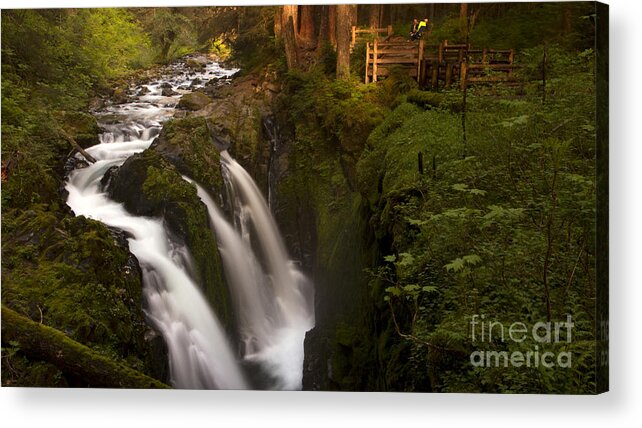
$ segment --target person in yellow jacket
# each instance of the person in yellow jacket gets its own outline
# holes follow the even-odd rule
[[[417,26],[415,31],[411,34],[411,40],[417,40],[422,37],[424,32],[432,30],[432,26],[429,22],[429,18],[425,18],[425,19],[419,22]]]

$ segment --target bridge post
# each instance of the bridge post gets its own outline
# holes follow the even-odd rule
[[[447,62],[446,64],[445,77],[445,88],[449,88],[452,82],[453,63],[451,62]]]
[[[372,81],[377,83],[377,79],[378,63],[377,65],[378,57],[378,42],[375,38],[374,44],[373,61],[373,77]]]
[[[365,73],[365,84],[368,84],[369,82],[369,78],[368,74],[369,70],[370,54],[370,42],[367,42],[366,49],[366,54]]]
[[[418,50],[417,69],[417,82],[419,83],[421,82],[422,72],[421,74],[422,68],[422,64],[424,49],[424,40],[419,40]]]
[[[432,61],[432,80],[431,84],[433,90],[438,88],[438,79],[440,63],[436,61]]]
[[[393,27],[392,25],[388,25],[387,28],[387,34],[388,36],[392,36],[393,34]]]
[[[460,89],[463,90],[466,88],[467,82],[467,75],[468,65],[466,61],[462,61],[460,64]]]

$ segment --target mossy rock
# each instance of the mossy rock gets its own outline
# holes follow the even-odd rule
[[[188,176],[203,185],[211,191],[217,192],[223,190],[224,182],[221,172],[220,155],[218,148],[212,143],[205,119],[201,117],[189,117],[182,119],[174,119],[165,123],[161,132],[150,148],[176,167],[181,174]]]
[[[195,186],[186,182],[177,168],[173,165],[156,150],[148,149],[142,153],[132,156],[117,170],[110,173],[108,191],[114,199],[123,203],[126,209],[136,215],[160,218],[164,220],[173,238],[177,239],[188,247],[195,263],[195,281],[202,286],[205,293],[222,323],[228,327],[232,325],[232,307],[228,290],[222,277],[222,267],[214,235],[210,232],[208,214],[205,206],[198,197]]]
[[[180,98],[177,108],[187,110],[196,111],[201,109],[208,105],[212,100],[203,92],[196,91],[184,95]]]
[[[141,272],[136,260],[129,252],[123,235],[110,230],[101,223],[82,217],[73,217],[49,210],[44,206],[35,206],[21,214],[3,213],[2,279],[2,302],[26,317],[61,331],[72,339],[111,359],[124,362],[135,369],[164,381],[167,375],[166,351],[161,343],[151,340],[155,335],[147,325],[142,310],[142,289]],[[57,386],[59,378],[45,377],[32,378],[30,382],[44,382],[38,386]]]
[[[271,112],[268,101],[262,92],[257,91],[260,79],[254,74],[233,80],[233,85],[226,85],[215,89],[214,100],[202,110],[195,113],[206,118],[216,130],[218,134],[224,136],[229,141],[230,151],[238,162],[242,164],[259,183],[259,187],[264,187],[260,178],[266,174],[269,155],[269,145],[264,135],[263,128],[263,118]]]
[[[435,92],[425,91],[414,89],[407,94],[407,101],[425,109],[433,108],[438,107],[443,103],[445,98],[443,94]]]
[[[186,65],[187,67],[192,69],[199,70],[203,69],[206,67],[206,63],[204,61],[200,61],[194,58],[190,58],[186,60]]]

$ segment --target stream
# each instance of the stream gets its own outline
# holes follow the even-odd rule
[[[171,239],[162,219],[136,216],[128,212],[121,203],[111,200],[100,181],[110,168],[121,165],[132,155],[146,150],[160,133],[164,122],[173,118],[180,96],[205,85],[213,78],[226,80],[238,70],[221,68],[217,63],[209,62],[199,71],[190,70],[183,61],[166,67],[166,73],[156,82],[129,88],[134,95],[127,103],[105,107],[94,113],[103,131],[100,143],[85,150],[98,161],[69,173],[66,188],[68,195],[67,203],[77,216],[82,215],[127,232],[130,251],[139,261],[143,276],[144,309],[148,322],[161,333],[168,348],[171,385],[176,388],[193,389],[301,389],[304,356],[303,343],[306,332],[314,326],[314,287],[289,257],[276,223],[263,196],[251,176],[226,150],[221,153],[221,167],[227,189],[215,198],[189,177],[182,177],[194,185],[209,214],[211,231],[215,236],[223,264],[226,282],[233,300],[237,331],[226,332],[196,281],[189,275],[191,260],[189,248]],[[232,212],[228,219],[215,201],[225,197]]]

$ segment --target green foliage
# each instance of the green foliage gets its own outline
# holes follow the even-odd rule
[[[134,69],[149,66],[152,59],[149,54],[151,47],[151,42],[148,36],[142,30],[139,24],[131,13],[125,9],[104,8],[106,9],[81,9],[73,19],[69,19],[70,30],[81,37],[77,42],[81,49],[77,54],[86,65],[92,79],[97,78],[100,83],[122,76]]]
[[[192,52],[198,47],[197,35],[193,22],[186,14],[185,10],[178,8],[145,8],[135,10],[136,16],[140,24],[149,38],[152,49],[148,54],[153,56],[153,60],[162,63],[166,63],[172,60],[180,57]]]
[[[227,45],[223,39],[219,37],[220,38],[216,38],[210,39],[208,53],[214,57],[218,61],[225,61],[230,57],[231,53],[231,48]]]
[[[518,49],[529,48],[548,42],[560,44],[567,48],[583,50],[594,45],[594,24],[591,15],[595,13],[595,5],[589,2],[570,3],[548,2],[549,3],[529,4],[491,5],[477,4],[468,6],[471,13],[479,12],[470,34],[470,42],[473,46],[506,49],[514,48]],[[466,23],[460,19],[459,13],[454,13],[435,24],[430,38],[437,43],[445,39],[452,43],[464,43],[466,38]]]
[[[151,350],[143,338],[147,329],[141,307],[141,285],[139,273],[126,248],[116,242],[111,232],[100,223],[81,217],[64,216],[41,205],[34,205],[31,210],[3,210],[2,275],[2,302],[23,315],[61,331],[73,339],[112,359],[124,361],[130,366],[147,373],[151,372]],[[13,368],[13,376],[24,376],[33,369],[35,373],[23,382],[36,386],[59,385],[58,371],[36,362],[32,366],[19,355],[9,363]],[[52,376],[37,375],[40,366]]]
[[[310,73],[291,73],[288,82],[288,89],[290,105],[288,109],[293,120],[299,121],[303,118],[318,127],[326,135],[328,140],[334,142],[339,150],[352,154],[358,154],[363,149],[367,135],[381,122],[386,110],[379,102],[379,93],[377,88],[369,85],[364,85],[348,80],[331,80],[316,69]]]
[[[136,67],[149,64],[145,56],[149,46],[149,39],[137,26],[132,14],[125,9],[11,10],[3,11],[2,20],[2,156],[6,166],[7,181],[3,183],[2,201],[4,207],[27,207],[31,204],[57,202],[63,164],[71,146],[60,136],[59,127],[64,128],[82,144],[91,145],[97,141],[95,123],[75,112],[85,107],[92,92],[96,87],[105,85],[107,80],[123,76]]]
[[[406,99],[431,110],[423,111],[411,104],[400,104],[370,135],[367,146],[358,163],[358,188],[367,199],[372,213],[370,220],[379,243],[386,245],[388,252],[370,272],[373,293],[388,304],[397,336],[412,346],[412,359],[405,369],[420,376],[429,376],[432,390],[449,391],[590,393],[594,389],[595,353],[588,345],[594,336],[595,270],[594,100],[592,55],[553,48],[547,102],[543,105],[537,81],[522,98],[491,98],[469,91],[467,123],[468,135],[467,157],[463,158],[461,119],[436,101],[442,96],[411,92]],[[542,367],[472,368],[467,356],[481,346],[472,342],[467,324],[473,314],[483,314],[506,323],[546,321],[546,300],[551,302],[553,321],[564,320],[569,313],[576,324],[572,344],[546,344],[541,351],[567,351],[573,354],[573,366],[568,369],[547,369]],[[530,350],[535,344],[502,342],[488,344],[488,350],[513,352]],[[424,175],[417,170],[417,152],[424,153]]]
[[[283,47],[281,43],[275,39],[273,32],[274,20],[274,11],[275,7],[252,7],[248,8],[238,8],[244,10],[242,18],[242,26],[232,44],[233,53],[232,59],[239,63],[244,72],[249,72],[264,66],[275,62],[280,63],[280,69],[285,70],[285,56]]]

